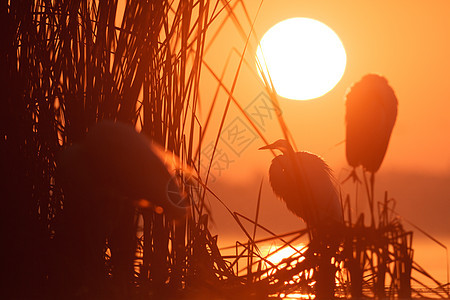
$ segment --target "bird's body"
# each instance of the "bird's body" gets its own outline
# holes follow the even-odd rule
[[[378,170],[384,158],[388,145],[393,127],[396,120],[398,102],[393,90],[388,84],[387,80],[383,77],[374,74],[370,74],[365,76],[358,82],[353,85],[346,96],[346,155],[348,163],[355,168],[361,165],[368,171],[374,173]]]
[[[305,210],[307,206],[303,205],[299,195],[306,195],[306,189],[309,189],[311,200],[310,202],[312,207],[316,212],[317,222],[326,222],[331,221],[338,222],[342,222],[342,214],[339,199],[333,181],[330,168],[320,157],[308,152],[297,152],[294,156],[301,170],[304,170],[304,178],[307,182],[308,187],[304,187],[300,186],[300,178],[296,178],[295,171],[288,169],[292,168],[290,158],[286,155],[279,155],[273,159],[269,171],[270,182],[275,194],[285,202],[289,210],[306,221],[308,218],[308,211]]]
[[[273,159],[269,171],[269,177],[274,193],[285,202],[289,210],[306,221],[311,228],[323,226],[327,224],[338,223],[343,223],[343,218],[339,196],[336,190],[333,177],[330,169],[323,159],[316,155],[308,152],[295,152],[287,141],[280,140],[276,142],[260,149],[279,149],[284,153],[278,156]]]
[[[61,155],[59,165],[59,179],[64,191],[64,221],[58,236],[60,239],[58,252],[62,253],[59,273],[55,280],[63,295],[83,293],[80,298],[100,298],[100,292],[105,286],[105,249],[107,240],[111,251],[112,277],[116,283],[125,284],[131,281],[134,275],[133,259],[136,251],[136,210],[137,206],[162,208],[168,217],[181,217],[185,215],[186,209],[174,202],[173,195],[179,195],[179,190],[167,169],[151,148],[150,141],[136,131],[129,125],[104,121],[91,128],[82,142],[68,147]]]
[[[82,143],[73,145],[64,152],[61,159],[60,172],[63,186],[70,194],[97,194],[111,202],[114,197],[127,199],[131,202],[143,199],[163,208],[166,213],[175,217],[184,215],[186,209],[176,203],[170,197],[169,185],[173,180],[165,165],[153,151],[149,140],[137,132],[129,125],[104,121],[91,129]],[[106,206],[112,203],[102,203]],[[83,200],[78,198],[77,203]],[[91,198],[92,201],[100,201]]]

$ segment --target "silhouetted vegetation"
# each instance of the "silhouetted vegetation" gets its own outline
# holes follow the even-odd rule
[[[1,112],[2,174],[2,221],[5,229],[4,243],[5,247],[4,290],[13,297],[34,297],[38,295],[51,295],[57,287],[63,294],[72,283],[68,282],[53,286],[51,281],[59,277],[56,271],[56,258],[61,255],[56,249],[64,217],[64,196],[59,182],[55,180],[59,154],[69,145],[82,141],[89,128],[104,119],[115,120],[135,125],[148,137],[179,157],[182,164],[195,168],[195,141],[202,133],[195,115],[198,99],[198,86],[206,29],[217,13],[217,7],[210,7],[209,1],[150,2],[126,1],[123,12],[117,1],[38,1],[6,1],[1,6],[1,26],[3,30],[1,56],[2,108]],[[204,238],[207,220],[201,201],[190,199],[192,203],[192,218],[175,224],[161,215],[148,211],[139,212],[143,218],[142,256],[135,275],[123,280],[149,291],[170,292],[181,288],[198,276],[208,276],[212,271],[203,267],[195,257],[204,243],[196,241]],[[110,276],[111,269],[105,268],[104,277]]]
[[[245,62],[244,55],[254,33],[252,28],[246,33],[227,1],[124,1],[124,11],[117,0],[50,1],[46,0],[8,1],[0,3],[0,84],[1,92],[0,127],[0,167],[2,174],[0,187],[2,242],[2,269],[1,290],[5,298],[22,299],[46,298],[115,299],[162,299],[166,298],[211,299],[280,297],[293,292],[314,293],[318,262],[316,245],[308,245],[300,251],[294,247],[298,239],[307,236],[307,229],[279,236],[258,223],[258,214],[252,219],[227,209],[248,238],[245,242],[236,242],[236,255],[222,256],[217,239],[208,229],[210,219],[204,196],[209,194],[226,206],[208,187],[210,163],[205,177],[201,178],[201,145],[209,124],[200,124],[196,114],[199,106],[199,81],[202,70],[210,72],[228,96],[215,143],[216,148],[230,104],[234,103],[265,143],[265,138],[232,95],[240,68]],[[133,260],[117,262],[112,239],[102,238],[101,246],[103,258],[89,266],[95,273],[88,285],[70,278],[70,268],[84,268],[83,262],[65,252],[64,243],[72,237],[63,230],[68,217],[64,212],[69,202],[58,180],[61,154],[72,145],[82,143],[88,131],[103,120],[118,121],[135,127],[148,138],[178,159],[175,178],[190,207],[188,217],[175,221],[149,208],[135,207],[125,216],[133,215],[133,235],[130,239],[136,249]],[[421,294],[411,286],[411,273],[413,269],[428,277],[433,278],[413,261],[412,232],[406,231],[390,209],[392,202],[386,197],[379,207],[378,224],[366,227],[360,215],[356,221],[352,219],[349,197],[344,201],[346,217],[345,242],[331,252],[339,283],[335,294],[344,297],[401,297]],[[209,26],[221,14],[233,21],[246,43],[232,87],[228,88],[203,59]],[[286,247],[294,248],[296,253],[277,264],[272,263],[259,249],[260,244],[277,239]],[[268,78],[264,79],[285,139],[292,141],[291,135],[278,109],[278,101]],[[272,237],[262,240],[256,239],[256,227]],[[215,97],[208,108],[207,121],[211,117],[216,101]],[[79,225],[91,225],[96,220],[82,220]],[[76,243],[71,251],[83,251]],[[243,223],[251,224],[252,233]],[[252,22],[244,8],[248,23]]]

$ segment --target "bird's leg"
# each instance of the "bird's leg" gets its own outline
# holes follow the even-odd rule
[[[358,200],[359,186],[362,182],[359,178],[357,174],[357,169],[355,166],[349,175],[342,183],[342,184],[349,180],[351,178],[352,178],[354,183],[355,183],[355,208],[356,216],[358,216]],[[351,218],[350,211],[350,207],[349,208],[349,219],[351,225]],[[349,205],[350,205],[350,201],[349,200]]]
[[[370,208],[371,220],[371,227],[373,227],[375,226],[374,215],[373,198],[373,194],[372,189],[369,185],[368,180],[367,182],[366,170],[363,170],[363,174],[364,184],[365,186],[368,199]],[[372,184],[372,181],[371,182]]]
[[[373,172],[371,172],[370,183],[371,193],[372,205],[372,210],[375,202],[374,193],[374,187],[375,173]]]
[[[331,264],[331,257],[332,257],[330,253],[328,253],[330,249],[326,249],[326,247],[324,247],[319,255],[318,262],[318,270],[316,282],[316,299],[333,299],[334,297],[335,281],[334,283],[335,277],[335,270],[336,272],[335,266]]]
[[[317,230],[311,245],[315,254],[317,266],[316,269],[316,299],[334,299],[335,287],[336,287],[335,280],[335,276],[337,269],[335,265],[335,259],[333,264],[332,262],[340,245],[344,238],[343,225],[339,224],[330,223],[320,226]]]
[[[358,196],[360,184],[362,182],[356,182],[355,189],[355,208],[356,216],[357,218],[359,216],[358,211],[359,213],[358,208]]]

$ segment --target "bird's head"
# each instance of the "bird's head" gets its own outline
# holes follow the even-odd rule
[[[274,149],[280,150],[283,154],[288,154],[289,152],[293,152],[293,148],[292,147],[288,141],[283,139],[280,139],[275,142],[271,144],[259,148],[259,150]]]

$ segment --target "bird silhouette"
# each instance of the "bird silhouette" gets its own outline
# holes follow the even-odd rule
[[[163,212],[170,218],[180,218],[186,214],[186,208],[179,202],[182,198],[178,186],[164,164],[151,148],[150,141],[128,124],[103,121],[90,129],[81,143],[70,146],[62,154],[59,161],[59,177],[64,193],[64,224],[61,233],[62,237],[61,250],[64,254],[62,284],[67,289],[62,291],[62,294],[86,291],[86,297],[101,297],[96,293],[102,289],[106,279],[104,257],[107,240],[111,251],[112,277],[118,285],[131,282],[133,275],[133,260],[136,249],[136,210],[139,206],[146,210],[152,208],[159,213]]]
[[[180,199],[172,196],[178,193],[178,188],[174,183],[173,176],[168,172],[167,168],[151,147],[151,143],[143,134],[139,134],[132,126],[123,123],[104,121],[90,129],[85,138],[80,144],[74,144],[64,151],[60,160],[60,171],[63,187],[70,194],[98,195],[100,199],[92,201],[100,202],[103,200],[111,202],[115,199],[122,198],[137,205],[159,207],[163,209],[165,213],[172,217],[179,217],[185,214],[186,208],[176,201]],[[77,205],[83,200],[78,198]]]
[[[317,267],[314,274],[316,281],[315,287],[317,299],[334,299],[335,278],[336,268],[331,262],[331,258],[335,255],[343,236],[343,216],[338,194],[334,185],[334,180],[329,167],[321,157],[308,152],[295,152],[288,141],[281,139],[259,149],[279,149],[283,154],[273,158],[269,171],[269,177],[274,193],[286,203],[288,209],[305,221],[312,236],[312,241],[304,256]]]
[[[364,180],[367,190],[372,226],[375,226],[374,208],[375,198],[374,194],[375,174],[379,169],[385,156],[391,135],[396,119],[398,102],[394,92],[384,77],[374,74],[367,74],[350,88],[346,96],[346,157],[349,165],[353,167],[353,170],[347,179],[352,177],[357,181],[356,168],[361,165],[363,169]],[[370,184],[367,183],[366,172],[370,172]]]
[[[394,92],[384,77],[374,74],[367,74],[350,88],[346,96],[346,155],[349,165],[355,168],[361,165],[367,171],[374,173],[378,171],[385,156],[394,124],[396,120],[398,102]]]
[[[281,139],[271,144],[260,148],[260,150],[267,149],[279,149],[283,154],[275,157],[272,161],[269,171],[269,179],[274,193],[285,202],[289,210],[304,220],[311,229],[316,228],[326,224],[343,222],[343,216],[338,194],[334,184],[334,179],[330,169],[323,159],[316,155],[308,152],[295,152],[288,141]]]

